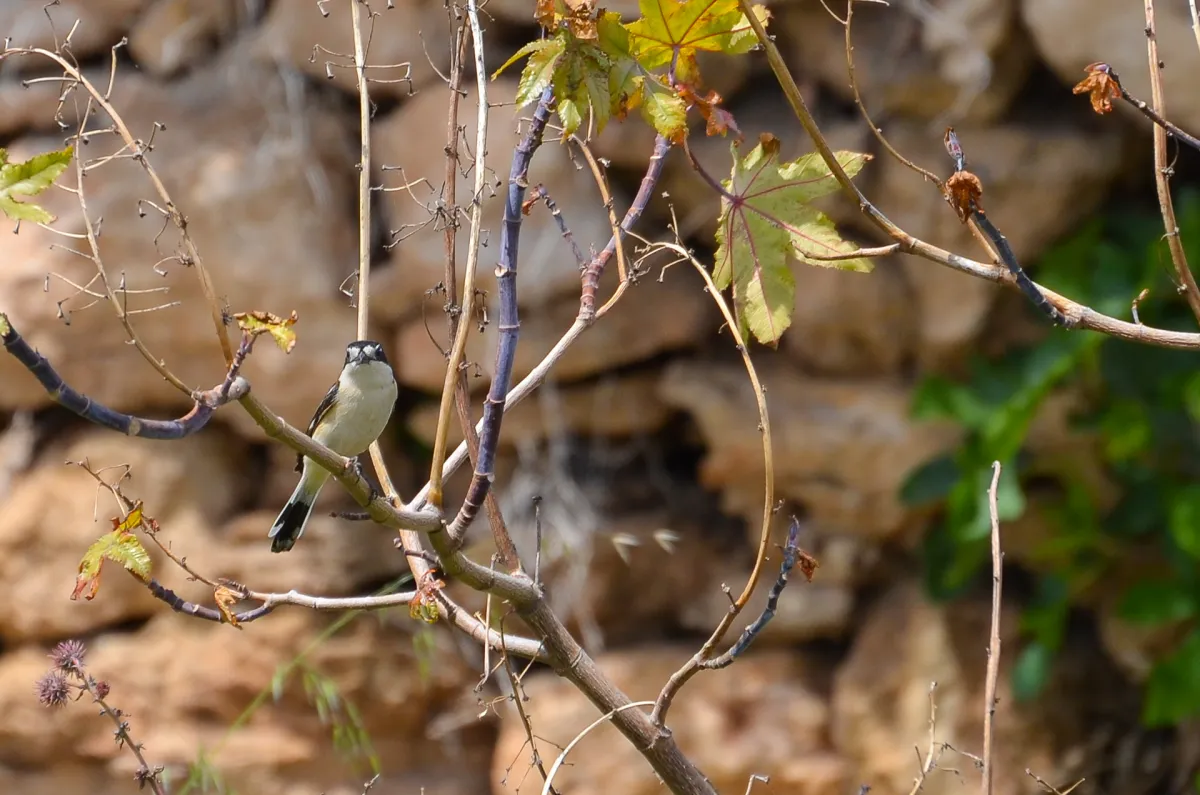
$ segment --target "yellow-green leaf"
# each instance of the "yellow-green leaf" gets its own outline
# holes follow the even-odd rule
[[[71,600],[77,600],[80,596],[89,601],[94,598],[98,590],[102,565],[106,559],[119,564],[143,581],[149,580],[151,570],[151,560],[145,549],[135,535],[119,526],[102,536],[89,547],[80,563],[76,583],[71,596]]]
[[[812,255],[825,257],[853,253],[858,247],[842,239],[829,218],[808,203],[837,189],[837,183],[818,154],[811,154],[783,164],[778,161],[779,140],[765,134],[758,145],[742,159],[736,142],[731,146],[734,162],[731,178],[723,182],[724,196],[716,235],[717,249],[712,277],[720,289],[733,288],[734,310],[740,326],[750,331],[759,342],[774,346],[790,324],[794,303],[794,276],[787,261],[791,258],[810,264],[868,273],[873,268],[869,259],[813,260]],[[859,172],[870,155],[844,151],[834,153],[839,163],[851,178]]]
[[[640,87],[639,78],[641,68],[631,53],[628,29],[620,22],[620,15],[614,12],[603,12],[597,20],[598,30],[597,44],[609,60],[608,77],[611,113],[615,115],[621,114],[640,101],[639,92]]]
[[[639,6],[642,18],[628,25],[632,48],[640,64],[648,70],[674,64],[676,81],[692,84],[699,83],[699,73],[696,64],[696,52],[703,51],[737,54],[748,52],[754,45],[756,40],[749,22],[740,9],[738,0],[640,0]],[[770,14],[763,5],[753,6],[755,14],[765,25]]]
[[[644,116],[657,132],[673,142],[677,143],[685,136],[687,123],[686,118],[687,109],[683,100],[657,80],[648,77],[643,79],[641,109]]]
[[[70,162],[73,152],[72,146],[62,150],[49,152],[37,155],[27,161],[16,163],[7,162],[7,151],[0,148],[0,208],[10,219],[30,221],[37,223],[49,223],[55,220],[55,216],[33,202],[18,202],[16,196],[36,196],[52,184]]]
[[[238,313],[234,315],[238,323],[239,328],[256,336],[260,334],[270,334],[285,353],[291,353],[296,343],[296,334],[292,328],[298,319],[297,313],[294,309],[288,318],[281,318],[271,313],[263,311],[255,311],[248,313]]]
[[[565,47],[565,38],[561,35],[550,39],[544,39],[531,42],[520,49],[504,64],[492,74],[492,79],[498,77],[506,68],[519,59],[528,55],[529,59],[520,77],[516,98],[517,107],[523,107],[538,99],[547,86],[551,83]]]

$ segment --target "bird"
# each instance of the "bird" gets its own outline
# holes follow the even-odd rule
[[[368,448],[384,430],[393,412],[398,392],[393,370],[380,343],[372,340],[356,340],[347,345],[344,364],[339,376],[319,404],[308,426],[307,435],[340,455],[354,459]],[[331,475],[329,471],[301,454],[297,456],[296,470],[302,473],[299,482],[267,534],[272,541],[271,550],[276,553],[290,550],[303,533],[320,490]]]

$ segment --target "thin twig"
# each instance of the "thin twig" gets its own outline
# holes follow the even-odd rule
[[[1199,49],[1200,47],[1200,12],[1197,7],[1197,0],[1189,0],[1189,5],[1192,21],[1192,28]]]
[[[117,132],[135,160],[142,166],[160,198],[168,216],[180,233],[189,265],[195,268],[227,366],[233,361],[233,350],[222,319],[222,309],[211,278],[187,229],[188,221],[171,200],[162,181],[146,156],[147,147],[133,137],[123,119],[110,102],[108,94],[100,91],[84,76],[80,70],[57,53],[40,48],[11,48],[0,52],[0,59],[13,55],[24,54],[34,54],[47,58],[57,64],[70,77],[84,87],[94,100],[111,119]]]
[[[448,364],[435,439],[433,462],[431,466],[430,493],[436,493],[442,486],[433,480],[433,473],[440,473],[444,462],[450,421],[449,410],[452,395],[467,447],[472,453],[477,470],[485,452],[480,438],[471,428],[466,375],[460,366],[465,356],[466,339],[470,332],[470,323],[463,321],[472,317],[477,296],[475,281],[480,253],[482,204],[486,173],[486,152],[488,108],[483,33],[475,0],[468,0],[467,14],[471,35],[477,81],[478,109],[474,163],[475,177],[470,214],[470,228],[462,305],[458,307],[460,323],[454,334],[454,346]],[[518,570],[520,561],[495,492],[489,489],[482,497],[500,563],[510,571]],[[468,497],[448,532],[456,548],[463,543],[468,526],[476,514],[478,505],[469,506],[473,493],[468,489]]]
[[[475,0],[468,0],[468,16],[472,37],[472,48],[475,58],[477,115],[474,172],[475,176],[470,207],[470,234],[464,274],[464,282],[460,318],[471,318],[476,294],[475,283],[480,247],[482,200],[487,176],[485,164],[489,108],[487,100],[488,73],[484,65],[483,36]],[[461,322],[455,335],[448,363],[440,402],[431,463],[429,501],[438,508],[442,508],[443,494],[442,467],[445,461],[451,413],[456,387],[461,375],[459,371],[465,358],[466,344],[471,328],[470,322]],[[511,569],[516,559],[512,556],[503,560]],[[500,554],[504,556],[511,550],[501,549]]]
[[[760,577],[765,560],[770,536],[770,525],[774,507],[774,464],[769,416],[764,390],[738,325],[722,294],[713,281],[708,269],[680,244],[659,243],[658,247],[672,251],[682,260],[690,263],[705,281],[708,293],[722,313],[736,345],[741,354],[754,393],[759,415],[759,431],[762,436],[764,476],[764,507],[755,564],[743,590],[698,652],[682,667],[672,674],[656,700],[650,721],[658,726],[663,726],[672,701],[679,690],[701,667],[711,656],[713,651],[751,597]],[[673,227],[678,234],[677,221]]]
[[[928,696],[930,708],[928,725],[929,729],[928,746],[925,759],[921,759],[920,750],[915,748],[919,763],[919,773],[908,795],[916,795],[922,788],[929,774],[936,766],[941,753],[936,750],[935,734],[936,730],[936,706],[935,693],[938,683],[934,681],[929,685]]]
[[[524,706],[525,697],[521,680],[513,667],[510,656],[506,654],[502,654],[503,663],[513,691],[513,701],[526,734],[526,739],[531,751],[533,764],[539,772],[549,789],[549,795],[558,795],[557,791],[550,785],[550,777],[538,752],[530,718]],[[503,622],[501,622],[501,630],[503,633]]]
[[[852,41],[852,26],[854,10],[854,0],[848,0],[846,20],[841,20],[831,13],[845,27],[845,52],[849,81],[856,105],[871,131],[880,143],[896,160],[941,188],[944,182],[932,172],[917,165],[897,151],[883,134],[882,130],[875,125],[861,97],[856,75]],[[849,256],[859,256],[855,253]]]
[[[141,581],[152,595],[172,608],[175,612],[215,623],[227,623],[226,617],[217,609],[194,603],[184,599],[155,580],[151,579],[147,581]],[[261,605],[253,609],[232,614],[238,625],[253,622],[273,612],[274,606]]]
[[[371,245],[370,222],[371,143],[370,132],[370,104],[369,87],[367,79],[360,6],[363,0],[349,0],[351,13],[354,53],[353,67],[356,75],[359,111],[360,135],[360,157],[358,165],[359,216],[358,220],[359,256],[356,291],[357,317],[357,339],[369,339],[369,286]]]
[[[444,237],[445,257],[443,283],[446,293],[448,339],[455,340],[463,315],[462,307],[458,305],[456,240],[459,227],[459,208],[457,204],[457,184],[460,155],[459,126],[459,107],[463,92],[461,88],[468,37],[469,23],[465,21],[457,6],[451,5],[447,12],[457,20],[448,79],[449,93],[447,124],[447,136],[443,206],[440,211],[444,217]],[[461,367],[454,388],[455,408],[470,460],[473,464],[478,457],[479,438],[471,418],[471,402],[466,370]],[[485,503],[485,509],[493,527],[503,523],[503,518],[497,498],[494,493],[489,493]]]
[[[580,732],[562,751],[551,766],[543,787],[541,795],[549,795],[552,791],[552,781],[554,776],[565,761],[567,756],[574,747],[580,742],[593,730],[625,710],[638,707],[653,706],[653,702],[641,701],[626,704],[605,714],[598,718],[591,724]]]
[[[1169,250],[1174,268],[1184,288],[1187,301],[1196,320],[1200,324],[1200,291],[1190,270],[1180,236],[1169,185],[1170,168],[1167,152],[1167,132],[1162,125],[1154,125],[1154,138],[1155,183]],[[1149,61],[1152,108],[1157,116],[1165,118],[1165,102],[1158,51],[1154,4],[1153,0],[1144,0],[1146,23],[1145,31]]]
[[[369,339],[371,228],[371,146],[370,127],[371,107],[362,26],[360,4],[365,5],[365,0],[347,0],[350,4],[354,53],[353,65],[359,102],[360,144],[360,158],[358,164],[358,231],[359,257],[355,298],[357,308],[356,321],[356,339]],[[368,448],[369,454],[383,493],[388,500],[399,499],[379,443],[376,439]],[[405,537],[401,535],[406,544],[420,543],[415,536]],[[419,578],[425,573],[414,568],[414,577]]]
[[[602,203],[607,213],[612,234],[610,245],[614,246],[617,257],[618,275],[618,286],[612,297],[605,305],[605,309],[617,301],[628,286],[629,280],[628,267],[623,244],[623,232],[630,226],[617,222],[614,201],[602,168],[587,142],[573,134],[570,139],[577,146],[588,165],[601,196]],[[591,262],[581,264],[581,278],[582,282],[581,307],[587,307],[598,318],[601,313],[594,310],[595,294],[599,286],[599,280],[607,261],[603,253],[592,258]],[[648,166],[651,170],[663,160],[656,156],[658,152],[658,140]],[[633,212],[638,203],[636,198],[629,212]],[[658,136],[665,144],[666,139]],[[642,210],[636,210],[638,217]],[[657,182],[657,177],[652,181]]]
[[[129,732],[129,725],[124,712],[108,705],[97,688],[95,683],[89,674],[77,671],[77,678],[100,707],[102,712],[111,719],[116,728],[114,733],[119,744],[128,747],[140,765],[137,773],[138,781],[147,783],[155,795],[167,795],[161,780],[162,767],[151,767],[142,752],[143,746],[132,738]]]
[[[671,145],[665,137],[658,135],[655,141],[654,148],[637,193],[621,223],[604,249],[592,259],[582,275],[582,289],[579,318],[589,325],[612,308],[623,293],[629,282],[628,266],[624,257],[622,245],[622,235],[628,233],[640,218],[652,197],[665,164],[665,159]],[[620,270],[620,282],[614,295],[597,311],[595,307],[596,294],[603,271],[615,252],[618,257],[618,266]],[[590,163],[594,161],[587,149],[581,148]],[[600,179],[602,195],[607,190]],[[593,171],[598,173],[598,166]]]
[[[989,508],[991,524],[991,547],[993,578],[991,623],[985,684],[985,708],[983,722],[982,795],[992,795],[993,771],[992,758],[994,734],[993,727],[1001,648],[1000,628],[1002,585],[1002,558],[998,504],[998,489],[1002,468],[998,460],[993,465],[993,475],[988,492]]]
[[[527,213],[537,201],[542,201],[550,212],[560,231],[560,234],[570,247],[581,272],[586,267],[587,262],[581,250],[556,203],[543,183],[539,183],[534,188],[529,197],[525,202],[522,209]],[[610,212],[610,222],[615,225],[615,217]]]
[[[91,259],[96,268],[107,297],[130,340],[145,360],[167,381],[184,393],[190,393],[190,389],[166,367],[163,361],[151,353],[131,323],[125,303],[118,299],[109,279],[107,271],[101,258],[96,229],[89,214],[85,194],[83,161],[77,145],[75,159],[77,179],[76,194],[85,230],[85,235],[92,253]],[[76,137],[79,144],[83,141],[83,132],[89,118],[93,97],[89,97],[87,108],[82,116]]]
[[[755,639],[775,616],[780,596],[788,584],[790,572],[798,562],[803,562],[802,570],[810,580],[816,565],[816,561],[799,548],[800,523],[796,518],[792,517],[787,538],[783,550],[783,559],[779,576],[770,591],[767,602],[760,616],[745,629],[733,646],[723,654],[713,659],[701,663],[701,667],[707,670],[714,670],[727,667],[749,648]]]
[[[1088,66],[1087,70],[1089,74],[1098,71],[1108,75],[1116,85],[1121,98],[1127,102],[1158,126],[1180,142],[1200,152],[1200,140],[1172,123],[1147,102],[1132,95],[1121,82],[1118,74],[1108,63],[1098,62]],[[1075,93],[1081,93],[1081,86],[1076,86]]]

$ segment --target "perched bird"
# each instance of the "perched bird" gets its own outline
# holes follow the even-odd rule
[[[343,370],[316,409],[307,431],[311,437],[340,455],[353,458],[364,452],[386,427],[397,399],[397,387],[393,371],[380,343],[369,340],[358,340],[348,344]],[[291,549],[303,533],[320,490],[330,476],[330,472],[311,460],[299,455],[296,470],[302,472],[299,483],[269,531],[273,552],[283,552]]]

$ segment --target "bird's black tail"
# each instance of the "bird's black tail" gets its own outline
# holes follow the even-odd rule
[[[290,550],[303,533],[313,507],[311,502],[307,502],[299,495],[293,495],[278,516],[268,534],[272,541],[271,551],[277,553]]]

